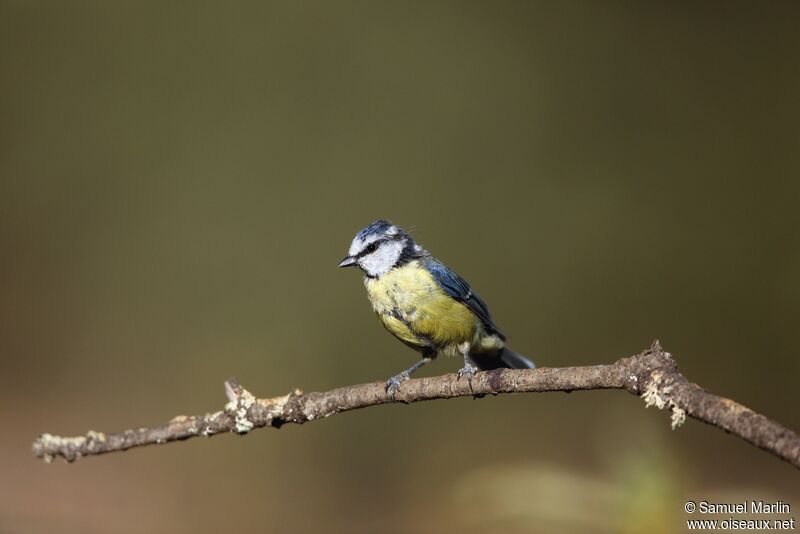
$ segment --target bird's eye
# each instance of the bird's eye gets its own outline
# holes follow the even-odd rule
[[[367,253],[371,253],[375,251],[378,247],[376,243],[372,243],[366,247],[365,252]]]

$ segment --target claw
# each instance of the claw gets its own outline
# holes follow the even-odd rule
[[[466,376],[471,388],[472,378],[477,369],[473,366],[467,363],[463,368],[459,369],[458,374],[458,381],[464,376]]]
[[[399,391],[401,383],[409,379],[409,374],[405,371],[389,378],[385,383],[385,389],[392,399],[394,400],[396,392]]]

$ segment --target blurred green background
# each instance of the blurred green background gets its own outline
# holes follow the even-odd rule
[[[48,466],[30,455],[30,441],[41,432],[70,434],[157,424],[177,415],[216,410],[225,402],[222,383],[231,374],[261,397],[386,379],[417,357],[378,326],[357,273],[335,269],[356,230],[381,216],[403,226],[480,290],[514,347],[545,366],[603,363],[638,352],[658,336],[691,380],[800,430],[796,328],[799,311],[800,84],[798,2],[137,2],[1,0],[0,5],[0,358],[0,532],[283,532],[683,532],[684,500],[782,499],[800,509],[797,470],[719,430],[692,421],[672,432],[667,415],[622,392],[525,395],[374,408],[304,425],[150,448]],[[460,364],[445,358],[422,374],[454,372]]]

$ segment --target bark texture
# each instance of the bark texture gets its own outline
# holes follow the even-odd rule
[[[687,416],[720,428],[800,468],[800,435],[736,402],[710,393],[685,378],[679,371],[670,353],[664,351],[656,340],[650,348],[635,356],[620,359],[613,364],[589,366],[516,370],[504,369],[476,373],[470,384],[466,379],[458,380],[455,374],[407,380],[394,397],[386,393],[383,383],[354,385],[323,392],[303,392],[297,389],[283,396],[259,399],[246,390],[233,378],[224,383],[229,401],[222,410],[195,416],[176,416],[163,426],[131,429],[118,433],[88,432],[83,436],[67,437],[42,434],[33,443],[33,453],[48,462],[59,456],[70,462],[82,457],[127,450],[132,448],[230,432],[244,434],[255,428],[270,426],[277,428],[286,423],[302,423],[365,407],[396,402],[407,403],[464,396],[478,396],[515,393],[604,389],[623,389],[644,399],[647,405],[670,410],[673,429],[682,424]]]

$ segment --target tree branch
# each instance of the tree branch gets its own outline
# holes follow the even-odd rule
[[[177,416],[161,427],[132,429],[113,434],[91,431],[79,437],[64,437],[42,434],[33,444],[33,453],[48,462],[59,455],[71,463],[79,457],[126,450],[131,448],[229,432],[244,434],[255,428],[269,426],[277,428],[286,423],[300,424],[355,409],[395,402],[407,403],[464,396],[479,396],[508,393],[587,390],[592,389],[623,389],[644,399],[647,406],[670,409],[673,429],[679,426],[687,415],[736,435],[748,442],[800,468],[800,435],[734,401],[709,393],[686,379],[678,370],[672,356],[655,341],[649,350],[628,358],[623,358],[609,365],[521,370],[502,369],[476,373],[470,385],[466,380],[458,380],[454,374],[410,380],[404,383],[394,399],[387,394],[382,383],[354,385],[323,392],[305,393],[297,389],[281,397],[257,399],[233,378],[224,383],[229,400],[224,410],[197,416]]]

